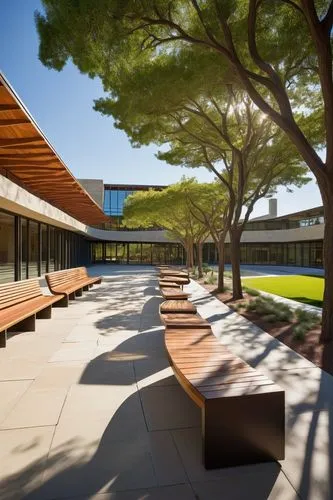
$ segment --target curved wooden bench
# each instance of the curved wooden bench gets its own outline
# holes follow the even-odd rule
[[[181,277],[173,275],[171,276],[166,275],[160,278],[160,282],[163,281],[163,283],[176,283],[176,285],[182,286],[190,283],[190,281],[189,277]]]
[[[162,295],[166,300],[177,299],[181,299],[185,300],[189,297],[189,293],[184,292],[178,287],[167,287],[161,286],[160,289]]]
[[[268,378],[251,367],[220,343],[213,334],[210,327],[200,328],[195,327],[189,328],[173,327],[167,326],[165,330],[165,344],[169,360],[177,379],[187,393],[201,409],[202,420],[203,461],[207,469],[240,465],[284,459],[285,424],[284,403],[284,391]]]
[[[51,317],[52,305],[61,300],[61,297],[52,295],[48,296],[44,295],[41,290],[38,279],[31,279],[29,280],[19,281],[0,285],[0,347],[5,347],[7,339],[7,331],[35,331],[35,318],[41,318],[45,319]]]
[[[159,287],[162,288],[176,288],[180,289],[180,284],[179,286],[176,282],[164,280],[160,279],[162,280],[159,280]]]
[[[70,299],[74,300],[76,296],[82,296],[83,291],[87,291],[94,284],[101,283],[102,277],[89,277],[85,267],[79,267],[77,268],[68,269],[45,274],[45,277],[48,285],[51,292],[57,295],[61,295],[62,299],[59,301],[59,305],[67,307]]]
[[[160,305],[160,314],[167,313],[179,313],[194,314],[198,311],[197,310],[196,306],[191,303],[190,301],[182,299],[183,300],[167,300]]]
[[[169,270],[161,270],[160,272],[160,276],[163,280],[164,277],[170,277],[187,278],[187,279],[189,278],[189,274],[185,272],[181,271]]]

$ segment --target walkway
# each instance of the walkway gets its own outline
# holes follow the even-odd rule
[[[332,436],[333,379],[293,352],[228,309],[194,282],[188,287],[201,314],[213,323],[214,330],[232,350],[275,380],[287,389],[287,456],[282,465],[271,463],[206,472],[201,463],[200,412],[177,383],[168,364],[163,345],[163,333],[158,316],[159,297],[153,268],[99,266],[92,269],[97,274],[102,273],[106,276],[103,283],[71,304],[68,309],[54,309],[52,320],[39,320],[36,333],[22,333],[9,339],[7,348],[0,351],[0,499],[11,500],[22,498],[44,500],[56,499],[139,500],[246,500],[294,500],[297,496],[294,490],[301,491],[303,499],[324,500],[332,499]]]

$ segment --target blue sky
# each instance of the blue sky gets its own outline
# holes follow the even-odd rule
[[[107,183],[156,184],[167,184],[178,181],[182,175],[196,175],[200,181],[213,181],[213,176],[204,168],[194,170],[171,166],[156,159],[154,155],[156,148],[148,147],[137,149],[132,148],[125,134],[113,127],[112,119],[102,116],[93,110],[93,100],[104,94],[100,82],[80,73],[71,63],[61,73],[47,69],[38,60],[38,41],[34,21],[34,10],[41,10],[40,0],[1,0],[0,35],[0,68],[25,104],[53,146],[75,176],[79,178],[101,178]],[[321,197],[314,181],[302,189],[296,189],[291,195],[281,188],[278,193],[278,214],[281,215],[311,207],[321,205]],[[253,217],[267,213],[268,203],[265,199],[257,204]]]

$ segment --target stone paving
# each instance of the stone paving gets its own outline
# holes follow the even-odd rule
[[[286,458],[283,462],[208,471],[201,465],[200,412],[175,380],[164,350],[163,331],[158,316],[159,294],[154,269],[130,266],[96,266],[89,272],[105,275],[103,283],[70,304],[69,309],[55,308],[52,320],[38,320],[36,333],[21,333],[9,338],[6,349],[0,350],[0,500],[28,499],[167,500],[246,500],[290,500],[298,498],[318,500],[333,499],[332,480],[333,378],[237,315],[211,296],[199,285],[191,283],[188,287],[201,315],[211,320],[215,334],[239,356],[268,375],[286,389],[287,437]]]

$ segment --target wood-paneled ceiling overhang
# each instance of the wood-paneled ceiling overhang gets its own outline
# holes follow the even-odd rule
[[[94,225],[109,221],[107,217],[99,206],[74,177],[48,141],[38,126],[3,75],[0,73],[0,171],[4,172],[17,181],[29,191],[80,221],[88,225]]]

